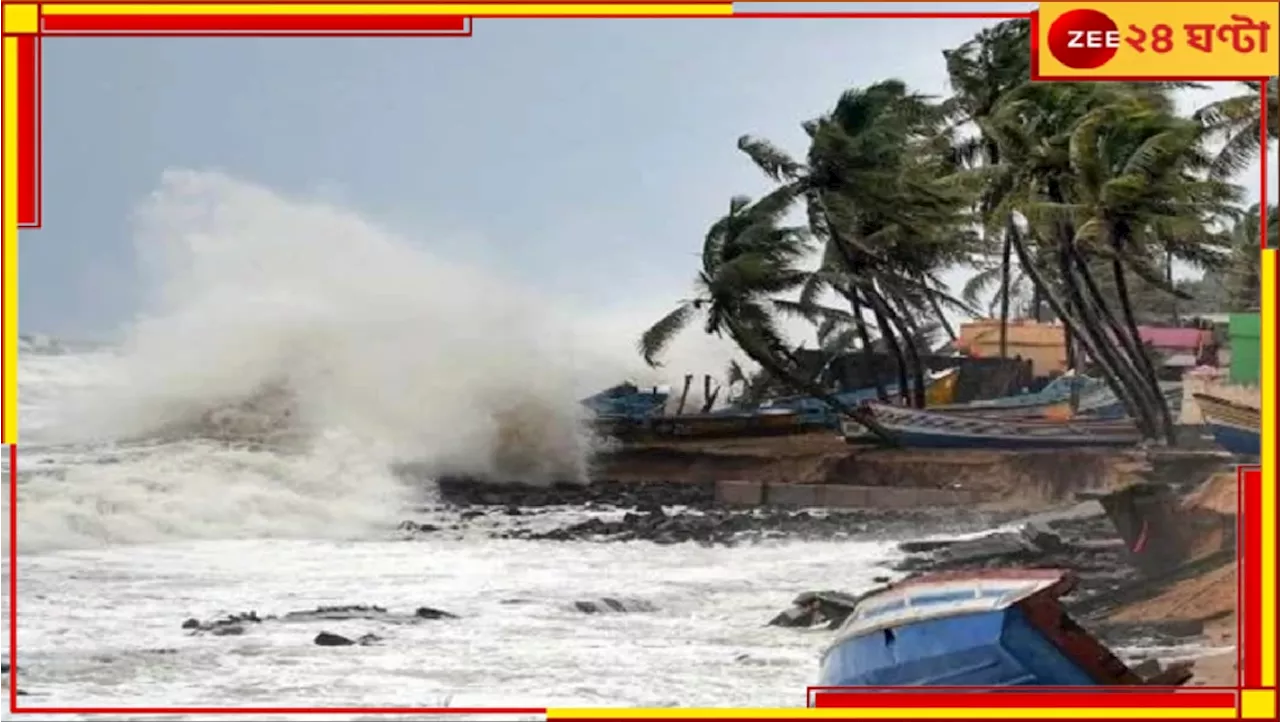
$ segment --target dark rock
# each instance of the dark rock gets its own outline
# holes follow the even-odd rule
[[[790,608],[780,613],[767,623],[771,626],[806,628],[825,623],[832,629],[839,627],[855,609],[858,603],[866,595],[854,595],[832,590],[804,592],[794,599]]]
[[[339,605],[335,606],[321,606],[311,610],[290,611],[281,616],[259,617],[255,611],[206,622],[187,620],[183,625],[183,629],[190,629],[193,634],[207,633],[217,636],[240,635],[246,632],[249,624],[266,622],[283,623],[301,623],[321,621],[367,620],[393,624],[411,624],[434,619],[459,618],[452,613],[429,607],[420,607],[411,614],[390,612],[385,608],[374,605]]]
[[[574,601],[573,606],[577,611],[589,614],[652,612],[657,610],[656,606],[646,600],[630,598],[603,597],[596,599]]]
[[[262,623],[263,619],[259,617],[255,611],[250,611],[245,613],[229,615],[225,617],[205,622],[191,619],[184,621],[182,628],[191,630],[192,634],[208,633],[218,636],[231,636],[243,634],[246,630],[246,625]],[[196,621],[194,627],[189,623]]]
[[[9,662],[0,663],[0,674],[8,674],[10,671],[10,666]]]
[[[463,506],[513,506],[522,508],[552,506],[578,506],[590,503],[604,506],[623,507],[684,506],[694,508],[710,508],[716,505],[714,483],[619,481],[600,480],[585,484],[564,482],[545,487],[513,482],[495,482],[457,476],[439,478],[436,483],[442,499],[452,504]]]
[[[443,619],[458,619],[460,616],[441,610],[424,606],[416,609],[414,615],[417,618],[434,620]]]
[[[186,629],[197,629],[201,626],[201,622],[197,619],[193,618],[188,618],[182,623],[181,628]]]
[[[346,637],[325,631],[321,631],[314,639],[314,644],[321,646],[350,646],[356,644],[356,642]]]

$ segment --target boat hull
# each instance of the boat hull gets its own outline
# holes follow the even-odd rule
[[[1141,436],[1131,422],[1110,420],[1058,421],[1043,419],[1021,420],[950,414],[932,411],[900,408],[877,404],[867,404],[875,419],[894,437],[899,445],[911,448],[952,449],[991,449],[1014,450],[1133,446],[1141,441]],[[842,426],[842,434],[850,443],[862,443],[865,432],[857,422],[848,419]]]
[[[1207,425],[1213,436],[1216,443],[1223,449],[1233,454],[1244,456],[1261,456],[1260,430],[1245,428],[1225,423],[1217,423],[1211,422]]]
[[[820,427],[820,425],[809,422],[799,413],[780,413],[710,414],[653,417],[645,419],[615,418],[611,419],[597,419],[595,427],[597,433],[623,440],[637,440],[649,438],[703,439],[718,438],[773,436],[806,433]]]
[[[871,693],[898,686],[982,686],[989,687],[1133,685],[1145,682],[1087,631],[1070,621],[1057,599],[1075,587],[1075,576],[1059,570],[993,570],[981,572],[955,572],[930,575],[886,588],[860,600],[821,660],[819,686],[866,688],[841,691]]]
[[[1261,456],[1260,436],[1261,426],[1261,410],[1252,407],[1205,394],[1195,394],[1194,397],[1202,412],[1207,426],[1213,435],[1216,443],[1225,450],[1231,453],[1244,456]]]

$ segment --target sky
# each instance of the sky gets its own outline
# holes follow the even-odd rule
[[[828,110],[843,89],[892,77],[939,96],[948,90],[940,51],[961,44],[990,21],[940,20],[479,20],[468,39],[46,39],[44,46],[44,229],[21,234],[20,326],[24,333],[107,339],[139,312],[138,274],[133,253],[133,209],[156,188],[166,168],[214,169],[289,194],[309,194],[341,203],[437,254],[493,270],[547,294],[637,323],[652,321],[688,292],[702,235],[735,194],[759,195],[769,184],[734,146],[740,134],[762,135],[798,153],[804,146],[800,122]],[[963,9],[1014,9],[1019,5],[986,3]],[[894,4],[894,10],[937,8],[922,4]],[[1193,99],[1197,103],[1228,92],[1221,88]],[[1256,171],[1247,185],[1258,194]]]

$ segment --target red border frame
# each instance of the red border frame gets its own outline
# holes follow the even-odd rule
[[[18,36],[19,227],[41,228],[41,64],[42,36],[96,36],[129,37],[238,35],[243,36],[472,36],[473,18],[426,18],[419,16],[228,16],[141,16],[113,19],[83,16],[52,16],[41,19],[41,32]],[[1237,652],[1241,683],[1236,687],[1198,688],[1194,694],[1180,694],[1170,706],[1218,708],[1237,705],[1236,694],[1240,688],[1260,688],[1260,635],[1256,634],[1262,623],[1261,515],[1247,511],[1261,508],[1261,468],[1239,467],[1239,599]],[[546,714],[546,708],[456,708],[126,707],[19,707],[17,692],[17,447],[9,446],[10,633],[9,638],[10,673],[9,712],[20,714]],[[732,15],[644,15],[648,18],[855,19],[1030,19],[1033,24],[1032,60],[1036,68],[1036,12],[736,12]],[[1023,704],[1081,707],[1156,706],[1168,697],[1154,691],[1139,693],[1127,688],[1123,698],[1095,687],[1089,692],[1002,693],[1000,707],[1017,700]],[[968,686],[968,694],[916,693],[837,696],[866,700],[861,706],[986,707]],[[1267,197],[1267,142],[1262,139],[1262,196]],[[551,18],[546,16],[511,14],[486,19]],[[582,15],[560,16],[619,20],[626,16]],[[1263,206],[1262,247],[1267,247],[1265,202]],[[1266,128],[1266,87],[1264,78],[1262,127]],[[834,692],[833,688],[811,687],[807,692],[812,699],[824,689]],[[724,4],[715,0],[688,0],[687,4]],[[565,4],[590,0],[558,0]],[[638,4],[664,4],[639,0]]]

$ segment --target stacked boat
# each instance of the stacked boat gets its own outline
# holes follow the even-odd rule
[[[1086,447],[1118,447],[1138,445],[1143,437],[1115,394],[1099,380],[1073,375],[1056,379],[1039,392],[922,410],[875,403],[864,404],[879,425],[891,433],[899,444],[906,447],[944,449],[1052,449]],[[841,434],[848,443],[872,443],[877,441],[862,425],[850,418],[841,423]],[[1181,384],[1161,384],[1161,392],[1172,411],[1177,409],[1181,398]],[[1071,413],[1071,397],[1077,396],[1076,412]]]
[[[669,391],[659,387],[645,389],[631,383],[624,383],[601,392],[580,402],[593,414],[595,431],[602,435],[622,440],[669,439],[701,439],[785,435],[840,428],[840,416],[826,401],[808,396],[796,396],[777,398],[749,408],[729,407],[705,413],[687,414],[666,414]],[[958,368],[929,375],[925,387],[926,396],[931,402],[946,403],[953,398]],[[879,393],[874,387],[832,394],[836,400],[849,407],[856,407],[877,398]],[[889,396],[897,396],[897,385],[887,387]]]
[[[1261,409],[1207,394],[1198,393],[1193,395],[1217,444],[1227,451],[1241,456],[1256,457],[1261,455]]]

